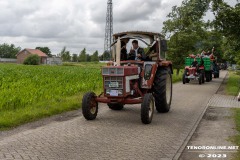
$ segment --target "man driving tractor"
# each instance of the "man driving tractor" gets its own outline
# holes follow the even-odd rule
[[[139,48],[138,42],[137,40],[133,40],[132,43],[132,49],[131,49],[129,54],[128,56],[128,60],[143,60],[147,57],[146,56],[144,52],[144,49],[140,47]]]

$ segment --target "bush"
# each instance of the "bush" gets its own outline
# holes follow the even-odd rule
[[[25,59],[23,64],[28,65],[39,65],[40,61],[40,57],[37,55],[31,55],[29,56]]]

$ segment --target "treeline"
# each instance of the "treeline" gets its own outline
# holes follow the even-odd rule
[[[211,51],[214,46],[215,50],[214,53],[220,63],[227,61],[233,64],[238,63],[240,66],[240,29],[240,5],[236,0],[236,5],[232,7],[228,4],[222,0],[184,0],[180,6],[174,6],[168,16],[168,20],[164,21],[163,34],[168,36],[168,59],[173,61],[174,68],[179,69],[183,67],[184,62],[184,58],[190,54],[200,54],[203,50],[207,51]],[[211,11],[215,17],[213,20],[206,21],[206,12]]]
[[[94,62],[103,61],[107,61],[111,59],[110,53],[109,52],[105,52],[101,55],[99,55],[99,52],[97,50],[93,53],[91,55],[86,52],[86,48],[85,48],[78,54],[72,54],[71,56],[70,51],[67,50],[66,47],[62,47],[64,48],[61,51],[58,55],[58,56],[62,58],[63,62]]]
[[[16,58],[16,54],[21,50],[21,47],[17,47],[13,44],[9,44],[11,45],[5,43],[4,44],[0,44],[0,58]]]
[[[67,50],[66,47],[63,47],[63,48],[59,54],[56,55],[60,57],[61,57],[64,63],[65,62],[94,62],[106,60],[110,60],[110,55],[108,52],[104,52],[103,54],[99,56],[99,54],[97,50],[91,55],[87,53],[85,48],[78,54],[71,54],[70,51]],[[8,45],[10,44],[3,43],[5,44],[0,44],[0,58],[16,58],[17,53],[20,51],[21,51],[21,47],[17,47],[13,44]],[[52,57],[53,56],[49,47],[37,47],[34,49],[38,49],[40,50],[50,57]]]

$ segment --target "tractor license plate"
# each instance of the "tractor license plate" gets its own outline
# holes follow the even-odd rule
[[[118,90],[111,90],[110,92],[110,96],[118,96]]]
[[[112,88],[118,88],[119,87],[119,83],[117,82],[110,82],[109,87]]]

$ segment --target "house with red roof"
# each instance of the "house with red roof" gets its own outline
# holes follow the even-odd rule
[[[43,52],[37,49],[26,49],[28,48],[25,49],[21,51],[16,55],[17,57],[17,63],[22,64],[24,61],[28,56],[36,54],[37,55],[40,57],[40,64],[46,64],[47,60],[47,58],[48,56]]]

